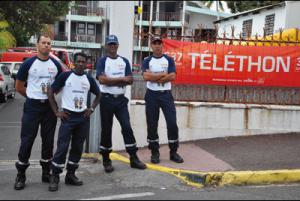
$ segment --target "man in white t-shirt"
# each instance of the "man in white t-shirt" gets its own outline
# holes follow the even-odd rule
[[[163,48],[163,43],[162,39],[158,36],[154,36],[151,40],[151,47],[153,50],[153,55],[148,57],[144,59],[142,67],[143,76],[145,81],[147,81],[147,91],[145,96],[146,108],[146,115],[148,130],[148,136],[147,138],[152,155],[151,156],[151,162],[155,164],[160,163],[158,125],[160,109],[161,108],[165,116],[168,132],[168,136],[170,152],[170,160],[171,160],[177,163],[183,163],[184,161],[180,155],[177,152],[179,145],[179,133],[177,123],[176,113],[176,109],[173,96],[171,90],[171,81],[174,81],[176,77],[176,69],[174,59],[164,54],[162,50]]]
[[[57,119],[50,106],[47,95],[47,90],[62,71],[62,66],[53,58],[49,56],[51,49],[51,41],[50,37],[42,35],[38,37],[37,44],[38,55],[28,59],[21,65],[16,77],[16,89],[20,94],[26,98],[23,112],[21,134],[21,143],[18,156],[18,162],[16,162],[16,167],[18,171],[17,177],[15,183],[15,190],[22,190],[25,186],[26,177],[25,173],[30,164],[29,160],[32,148],[40,126],[41,127],[42,149],[42,154],[40,162],[42,169],[42,182],[50,182],[50,169],[51,161],[53,156],[54,138],[56,127]]]
[[[114,35],[110,35],[106,37],[106,45],[107,55],[101,58],[97,62],[97,78],[100,84],[100,89],[102,96],[100,101],[101,121],[102,130],[101,131],[100,153],[103,157],[103,165],[106,173],[111,173],[114,169],[109,156],[112,151],[112,133],[113,117],[116,116],[121,126],[126,149],[127,152],[130,156],[130,163],[132,168],[142,169],[146,169],[146,165],[140,161],[137,155],[137,146],[133,131],[131,126],[128,105],[129,100],[125,96],[126,86],[132,84],[133,78],[130,63],[127,59],[118,55],[117,53],[119,45],[118,38]]]
[[[71,143],[71,148],[69,153],[67,165],[67,173],[65,179],[65,183],[69,185],[79,186],[84,183],[75,176],[75,171],[78,169],[83,149],[84,142],[88,134],[90,122],[90,115],[92,114],[99,103],[100,97],[100,91],[95,79],[83,72],[86,68],[87,56],[82,53],[76,53],[74,56],[75,67],[72,71],[66,72],[61,74],[52,85],[50,90],[48,92],[49,101],[52,108],[57,117],[61,119],[62,121],[60,128],[58,137],[57,148],[52,163],[52,174],[50,180],[49,191],[58,191],[59,175],[63,172],[69,147]],[[54,95],[60,93],[61,91],[62,107],[61,105],[62,111],[59,111]],[[92,92],[96,96],[91,107],[87,106],[88,92]]]

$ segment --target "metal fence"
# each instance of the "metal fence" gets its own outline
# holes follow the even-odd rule
[[[198,102],[213,102],[236,103],[259,104],[293,105],[300,105],[300,88],[269,87],[259,87],[237,86],[228,86],[206,85],[190,85],[174,84],[172,90],[175,100],[179,101]],[[143,79],[141,75],[135,75],[134,82],[131,91],[132,99],[139,100],[143,100],[146,90],[146,83]]]
[[[278,87],[261,87],[255,86],[251,87],[247,86],[227,86],[205,85],[189,85],[175,84],[173,87],[173,93],[175,100],[180,101],[203,102],[216,102],[235,103],[258,104],[294,105],[300,105],[300,88]],[[223,33],[222,37],[218,35],[218,30],[216,26],[215,34],[203,36],[201,29],[197,31],[197,35],[183,36],[177,40],[197,42],[206,43],[219,44],[232,45],[253,46],[300,46],[300,29],[295,29],[287,30],[292,33],[288,33],[281,28],[280,31],[277,35],[269,36],[265,36],[265,29],[263,36],[256,35],[254,38],[243,38],[241,32],[237,38],[236,36],[235,29],[233,26],[231,34]],[[146,84],[138,70],[135,76],[135,81],[132,88],[132,99],[143,100],[146,89]],[[161,36],[165,36],[162,32]]]

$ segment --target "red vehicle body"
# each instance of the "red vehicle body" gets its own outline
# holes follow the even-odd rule
[[[35,51],[21,51],[23,52],[17,51],[10,51],[8,52],[4,52],[0,54],[0,62],[23,62],[27,59],[37,55],[37,52]],[[51,51],[50,56],[52,57],[56,60],[62,65],[63,69],[63,71],[68,71],[70,68],[59,58],[54,54]]]
[[[17,48],[12,48],[8,49],[8,51],[1,54],[0,55],[0,62],[11,61],[18,61],[22,62],[28,58],[29,58],[37,54],[36,48],[32,47],[19,47]],[[71,69],[74,67],[72,55],[66,50],[62,49],[57,49],[53,48],[51,52],[51,53],[60,59],[67,67]]]

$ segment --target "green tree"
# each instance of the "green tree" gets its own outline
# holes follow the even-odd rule
[[[215,2],[216,4],[216,11],[220,12],[218,11],[224,11],[224,4],[223,6],[224,2],[225,1],[216,0],[218,1],[209,0],[208,1],[204,1],[204,5],[208,7],[208,8],[212,8],[213,3]]]
[[[16,44],[16,40],[12,34],[8,31],[7,30],[7,29],[9,26],[8,22],[0,19],[0,52],[1,50],[5,50],[7,49],[15,46]]]
[[[44,28],[46,24],[52,24],[59,19],[59,17],[63,16],[67,14],[69,10],[69,5],[70,1],[0,1],[0,13],[2,13],[4,18],[10,25],[8,31],[13,34],[17,42],[17,46],[27,46],[30,38],[34,35],[39,35]]]
[[[277,4],[284,1],[281,0],[277,1],[226,1],[227,3],[228,8],[230,9],[232,13],[236,13],[245,11],[255,9],[257,8],[266,6],[271,5]]]

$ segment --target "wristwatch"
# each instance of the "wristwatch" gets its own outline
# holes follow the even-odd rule
[[[90,109],[93,113],[95,111],[94,108],[91,107]]]

